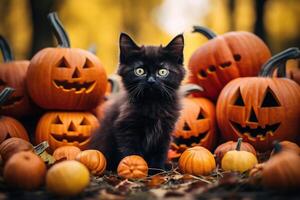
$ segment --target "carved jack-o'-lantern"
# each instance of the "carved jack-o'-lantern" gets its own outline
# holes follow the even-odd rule
[[[176,145],[180,147],[185,147],[187,148],[199,145],[212,150],[214,146],[216,137],[216,129],[215,108],[214,104],[207,99],[203,98],[187,97],[183,99],[182,106],[181,114],[176,124],[175,129],[173,133],[173,140]],[[187,85],[187,86],[184,90],[185,94],[189,94],[192,92],[197,92],[201,91],[197,85],[196,89],[194,84],[194,86]]]
[[[23,60],[16,61],[13,59],[13,55],[9,46],[6,40],[0,35],[0,46],[3,57],[4,63],[0,63],[0,92],[6,87],[11,87],[15,89],[15,91],[10,98],[5,101],[1,106],[1,114],[7,115],[15,117],[19,117],[30,114],[31,108],[28,97],[25,83],[26,73],[29,65],[29,61]]]
[[[19,122],[13,118],[5,116],[0,116],[0,143],[1,143],[5,140],[12,137],[16,137],[29,141],[29,138],[27,133],[25,129],[20,122]],[[0,94],[0,105],[1,105],[7,101],[14,91],[15,90],[9,87],[6,87]]]
[[[27,85],[29,93],[33,100],[40,106],[47,109],[80,110],[88,110],[96,107],[98,103],[104,95],[106,88],[107,81],[106,74],[102,65],[97,57],[91,53],[82,49],[70,48],[68,37],[57,17],[56,13],[50,13],[49,17],[60,46],[57,48],[47,48],[40,51],[32,58],[27,75]]]
[[[282,57],[289,58],[300,54],[299,48],[292,48],[282,52],[279,56],[275,56],[266,63],[260,73],[261,77],[248,77],[235,79],[226,85],[220,94],[217,104],[217,119],[219,127],[223,137],[227,140],[236,140],[240,137],[251,144],[259,151],[264,151],[272,149],[272,143],[275,139],[279,141],[286,140],[295,141],[300,129],[300,109],[299,105],[300,99],[300,86],[295,82],[287,78],[265,77],[272,76],[275,67],[281,66]]]
[[[43,141],[48,141],[51,152],[52,151],[61,146],[74,146],[78,147],[82,150],[86,149],[92,133],[99,127],[99,122],[95,116],[87,112],[50,112],[43,115],[40,120],[37,126],[36,131],[36,143],[39,143]]]
[[[188,66],[191,72],[189,78],[189,82],[198,84],[205,90],[199,93],[200,96],[207,97],[214,101],[216,101],[219,94],[223,87],[230,81],[239,77],[256,76],[258,73],[262,65],[271,55],[270,51],[264,42],[260,38],[249,32],[230,32],[220,36],[218,36],[207,28],[195,26],[194,28],[194,32],[199,32],[211,40],[197,49],[191,57],[189,61]]]

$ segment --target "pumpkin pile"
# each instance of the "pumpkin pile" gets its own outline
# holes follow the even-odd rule
[[[300,149],[296,142],[300,142],[299,132],[300,128],[300,88],[298,80],[300,51],[298,48],[290,48],[272,57],[269,49],[261,39],[249,32],[231,32],[218,36],[207,28],[195,26],[194,31],[202,34],[210,40],[197,49],[189,60],[188,67],[190,71],[187,83],[180,88],[183,95],[181,113],[172,133],[172,139],[167,161],[175,161],[175,173],[190,174],[196,176],[209,176],[227,171],[249,175],[251,180],[267,188],[288,190],[300,188]],[[107,158],[100,151],[87,149],[91,136],[100,125],[98,119],[102,119],[109,104],[108,99],[121,90],[120,77],[114,75],[107,78],[105,70],[97,56],[86,50],[71,47],[68,36],[56,13],[50,13],[48,17],[59,46],[46,48],[36,53],[30,61],[15,61],[7,41],[0,35],[0,46],[4,61],[0,65],[0,153],[4,179],[9,187],[27,190],[35,190],[44,185],[48,191],[61,196],[73,196],[82,192],[90,184],[90,176],[102,176],[106,171]],[[130,155],[121,160],[117,169],[118,178],[146,181],[149,169],[147,162],[139,155]],[[35,147],[30,143],[28,135],[22,124],[12,117],[17,118],[27,116],[34,112],[34,103],[45,111],[35,128]],[[270,157],[265,163],[260,163],[259,155],[264,152],[270,153]]]
[[[93,54],[85,50],[70,47],[69,39],[67,34],[58,18],[57,13],[50,13],[48,16],[50,23],[59,45],[57,48],[45,48],[35,54],[30,63],[27,73],[27,86],[30,96],[36,104],[45,109],[58,110],[45,113],[40,119],[37,126],[35,136],[36,144],[47,140],[49,143],[49,152],[53,152],[57,148],[61,146],[76,146],[82,150],[86,149],[92,133],[99,127],[99,123],[96,117],[88,111],[96,107],[98,103],[103,97],[106,90],[106,85],[107,81],[106,74],[102,65],[98,58]]]

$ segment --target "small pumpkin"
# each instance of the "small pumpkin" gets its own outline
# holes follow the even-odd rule
[[[300,86],[295,82],[286,78],[272,77],[273,71],[277,68],[282,68],[280,64],[286,60],[300,55],[300,50],[297,48],[290,48],[276,55],[265,64],[262,69],[259,77],[246,77],[233,80],[225,86],[220,94],[217,104],[217,120],[222,136],[226,140],[237,140],[240,136],[245,141],[254,146],[257,151],[264,152],[272,149],[272,143],[276,140],[281,141],[283,140],[296,141],[300,128],[300,109],[299,105],[300,99]]]
[[[146,162],[141,156],[135,155],[130,155],[132,156],[128,156],[122,159],[119,164],[117,170],[118,175],[124,178],[131,179],[136,179],[143,178],[147,177],[148,173],[148,166]]]
[[[5,116],[1,116],[0,114],[0,144],[5,140],[8,138],[15,137],[21,138],[27,141],[29,141],[29,138],[27,133],[25,129],[22,124],[13,118]],[[11,94],[15,91],[13,88],[7,87],[5,89],[1,91],[0,96],[0,105],[4,105],[2,104],[7,101]]]
[[[78,147],[74,146],[60,146],[62,147],[58,147],[53,153],[53,156],[55,160],[59,161],[60,160],[75,160],[76,157],[81,151]]]
[[[74,48],[70,48],[70,44],[68,36],[58,18],[57,13],[50,13],[48,16],[52,27],[59,44],[59,48],[47,48],[43,49],[33,56],[27,74],[27,87],[30,95],[36,104],[45,109],[74,110],[89,110],[95,108],[104,95],[107,83],[106,73],[99,59],[93,54],[85,50]]]
[[[33,108],[28,96],[26,88],[26,75],[28,67],[30,62],[27,60],[15,60],[9,45],[3,36],[0,36],[0,47],[3,57],[3,63],[0,63],[0,91],[7,87],[11,87],[15,89],[15,91],[0,107],[0,115],[6,115],[14,117],[20,117],[32,114]]]
[[[231,141],[229,141],[220,145],[215,149],[214,154],[216,156],[216,160],[217,160],[219,164],[223,157],[228,151],[235,150],[237,145],[237,142]],[[241,142],[240,150],[245,151],[247,151],[254,154],[256,157],[256,151],[252,145],[246,142]]]
[[[195,146],[184,151],[180,158],[179,159],[178,165],[181,172],[184,173],[191,174],[199,176],[200,175],[208,175],[212,173],[216,167],[216,163],[214,157],[211,153],[210,151],[203,147],[199,146]]]
[[[90,113],[86,112],[48,112],[43,115],[40,119],[37,125],[35,138],[37,143],[41,143],[43,141],[48,141],[49,145],[48,152],[53,152],[57,148],[61,146],[76,146],[82,150],[86,149],[91,137],[92,133],[99,127],[99,123],[96,117]]]
[[[262,171],[262,177],[261,182],[264,187],[279,190],[291,190],[295,189],[296,190],[300,188],[300,158],[298,154],[292,151],[281,151],[282,147],[277,142],[274,147],[275,151],[275,155],[270,158],[265,164]]]
[[[281,141],[283,142],[279,142],[279,144],[281,147],[281,151],[290,151],[294,152],[300,156],[300,147],[295,143],[288,141]],[[271,155],[272,157],[275,153],[275,149],[273,149],[271,153]]]
[[[87,168],[81,163],[77,161],[73,160],[69,160],[67,161],[63,161],[57,164],[56,164],[49,169],[46,176],[46,187],[48,191],[60,196],[74,196],[80,193],[88,186],[90,181],[89,172]]]
[[[207,99],[203,98],[187,97],[189,95],[194,92],[198,92],[202,90],[199,86],[191,84],[187,85],[184,85],[181,90],[186,96],[182,102],[182,108],[179,119],[176,123],[175,128],[172,134],[174,143],[179,146],[182,146],[187,148],[195,146],[202,146],[210,150],[214,148],[216,137],[216,124],[215,107],[213,103]]]
[[[1,143],[0,148],[0,154],[4,162],[5,162],[11,157],[15,154],[22,151],[33,151],[33,146],[27,141],[20,138],[12,137],[14,138],[10,138]]]
[[[16,188],[24,189],[29,190],[36,189],[41,186],[44,182],[45,181],[46,169],[47,171],[46,166],[44,162],[43,162],[41,158],[32,152],[20,152],[15,154],[9,159],[5,165],[3,174],[5,182],[9,185]]]
[[[83,151],[76,156],[76,160],[80,162],[86,166],[90,171],[93,175],[99,176],[100,175],[105,171],[106,167],[106,159],[105,157],[100,151],[96,150],[87,150]]]
[[[228,151],[224,156],[221,161],[221,166],[223,170],[227,171],[231,171],[238,172],[242,173],[253,168],[258,162],[256,157],[254,154],[247,151],[241,151],[240,149],[242,141],[242,138],[239,138],[237,142],[236,149],[234,150]]]
[[[214,101],[216,101],[220,92],[227,83],[232,80],[239,77],[243,77],[256,76],[264,62],[271,57],[270,51],[266,44],[257,36],[249,32],[231,32],[218,36],[206,27],[194,26],[194,32],[202,34],[210,40],[207,43],[200,47],[194,52],[189,61],[188,66],[191,72],[189,78],[189,82],[201,85],[204,89],[204,91],[200,92],[200,96],[209,98]]]

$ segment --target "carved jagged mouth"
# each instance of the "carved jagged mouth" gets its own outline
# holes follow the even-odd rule
[[[263,128],[260,126],[259,126],[256,128],[252,128],[246,125],[247,126],[243,127],[239,124],[235,122],[231,121],[230,122],[235,129],[240,133],[244,135],[247,135],[251,137],[264,137],[268,134],[272,136],[273,136],[274,132],[277,130],[280,125],[280,123],[276,123],[272,125],[266,125],[265,128]]]
[[[184,144],[188,146],[193,146],[200,143],[203,138],[205,138],[208,132],[209,131],[205,131],[207,132],[201,133],[200,132],[198,136],[190,136],[192,137],[188,138],[187,139],[182,137],[182,136],[174,138],[174,141],[177,145]]]
[[[54,80],[53,82],[56,87],[64,90],[78,92],[76,93],[85,91],[87,92],[91,91],[94,87],[96,82],[94,81],[78,82],[79,81],[71,82],[70,82],[66,80],[60,81],[62,80]]]
[[[83,134],[74,135],[70,135],[64,134],[60,135],[52,133],[51,134],[54,138],[56,140],[62,142],[66,142],[70,143],[75,142],[81,143],[86,141],[89,137],[87,136],[81,135]]]
[[[2,105],[2,107],[6,107],[13,106],[13,105],[18,103],[22,100],[23,96],[15,96],[8,98]]]

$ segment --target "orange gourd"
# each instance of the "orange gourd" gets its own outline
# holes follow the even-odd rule
[[[62,147],[58,147],[53,153],[53,156],[55,160],[59,161],[60,160],[75,160],[76,157],[81,151],[78,147],[74,146],[60,146]]]
[[[199,176],[200,175],[207,175],[211,174],[216,167],[216,163],[214,157],[210,152],[210,151],[203,147],[197,146],[195,146],[184,151],[179,160],[178,164],[179,168],[182,173],[191,174]]]
[[[86,166],[93,175],[98,175],[96,176],[102,175],[106,168],[106,159],[104,155],[99,151],[95,150],[86,150],[84,151],[83,151],[76,156],[76,160],[80,162]]]
[[[10,138],[1,143],[0,148],[0,154],[4,162],[5,162],[12,156],[17,153],[21,151],[33,151],[33,146],[27,141],[20,138],[14,137],[12,138]]]
[[[130,179],[134,179],[145,178],[148,174],[148,166],[146,162],[142,157],[135,155],[130,155],[132,156],[128,156],[122,159],[119,164],[117,170],[118,175],[122,177]]]
[[[45,180],[46,170],[46,166],[42,159],[38,156],[32,152],[20,152],[15,154],[9,159],[5,165],[3,174],[5,182],[12,187],[29,190],[37,189],[39,187],[43,184]]]

